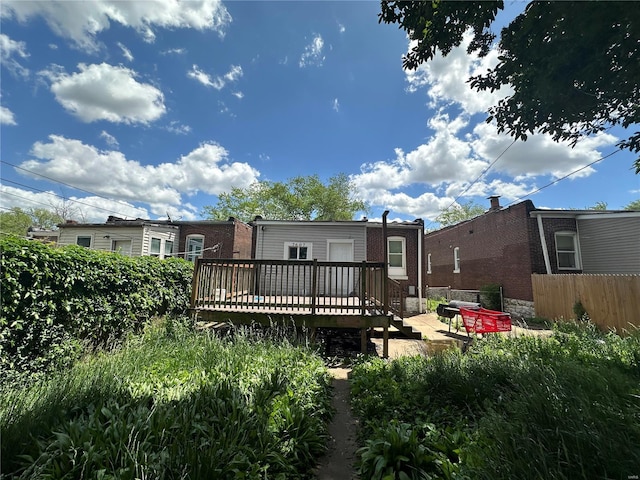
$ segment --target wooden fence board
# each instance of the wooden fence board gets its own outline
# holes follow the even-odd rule
[[[536,317],[552,319],[575,319],[573,309],[576,302],[580,301],[594,323],[604,330],[613,330],[620,332],[631,329],[631,325],[640,328],[640,275],[602,275],[580,274],[562,274],[550,275],[532,274],[532,282]]]

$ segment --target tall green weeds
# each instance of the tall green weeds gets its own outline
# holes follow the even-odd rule
[[[132,338],[119,350],[94,356],[66,371],[26,388],[4,385],[0,394],[0,418],[3,478],[109,478],[113,479],[236,478],[302,478],[308,475],[317,457],[326,449],[326,425],[331,414],[329,376],[321,359],[308,349],[293,345],[284,338],[273,339],[244,330],[225,338],[205,333],[198,334],[178,328],[153,327],[142,336]]]
[[[588,321],[559,325],[551,338],[533,337],[508,338],[496,335],[475,342],[466,354],[449,351],[431,358],[411,357],[388,362],[378,359],[368,359],[356,366],[352,374],[352,405],[363,421],[360,469],[365,478],[383,478],[382,471],[400,478],[537,479],[625,479],[638,473],[640,459],[640,332],[636,331],[625,337],[601,333]]]

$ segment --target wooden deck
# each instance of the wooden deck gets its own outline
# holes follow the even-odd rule
[[[283,325],[307,328],[313,333],[318,328],[356,328],[361,330],[362,350],[366,354],[367,330],[374,328],[383,327],[383,355],[388,357],[388,331],[392,316],[389,312],[385,298],[386,286],[384,263],[358,262],[279,261],[269,260],[198,259],[195,266],[191,302],[191,311],[198,321],[249,325],[257,323],[264,326]]]

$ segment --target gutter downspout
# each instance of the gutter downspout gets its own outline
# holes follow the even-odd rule
[[[422,257],[423,243],[424,225],[421,221],[421,228],[418,232],[418,285],[417,285],[419,304],[419,313],[423,313],[422,288],[422,269],[423,271]]]
[[[543,227],[542,217],[540,213],[536,214],[538,226],[540,238],[542,248],[546,271],[547,274],[552,274],[551,269],[548,250]]]

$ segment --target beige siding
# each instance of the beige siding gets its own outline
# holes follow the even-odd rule
[[[144,256],[149,255],[150,253],[151,238],[157,238],[161,240],[160,253],[163,258],[165,243],[168,240],[174,242],[173,251],[174,254],[178,252],[178,229],[174,227],[173,228],[165,226],[152,225],[148,226],[145,226],[142,238],[141,251]]]
[[[274,225],[274,224],[261,225],[257,226],[256,253],[256,259],[275,259],[280,260],[284,259],[284,247],[286,242],[303,242],[307,244],[312,244],[312,256],[309,260],[316,259],[320,261],[327,261],[327,240],[353,240],[354,246],[354,261],[361,261],[366,260],[366,224],[330,224],[307,222],[299,225],[289,224]]]
[[[635,274],[640,273],[640,213],[636,214],[629,213],[616,216],[592,216],[578,217],[577,221],[583,272],[594,274]]]

